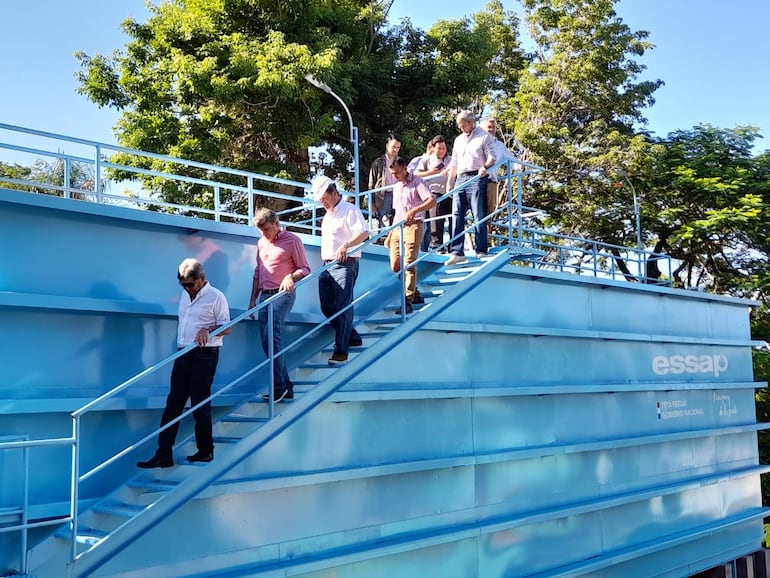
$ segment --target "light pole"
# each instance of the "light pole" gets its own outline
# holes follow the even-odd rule
[[[636,238],[638,251],[642,252],[641,226],[640,213],[640,209],[637,195],[635,189],[626,172],[620,169],[617,174],[622,177],[629,185],[631,189],[633,197],[634,210],[636,226]]]
[[[314,78],[313,74],[309,73],[304,76],[309,83],[334,97],[342,106],[348,118],[350,126],[350,140],[353,146],[354,165],[353,169],[354,175],[354,190],[357,204],[359,202],[358,195],[360,191],[359,182],[359,164],[358,160],[359,154],[358,133],[358,129],[354,126],[352,116],[345,102],[326,84]]]

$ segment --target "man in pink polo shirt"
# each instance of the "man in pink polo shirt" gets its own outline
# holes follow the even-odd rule
[[[298,236],[281,228],[277,214],[270,209],[262,208],[257,211],[253,221],[262,234],[257,244],[256,266],[254,273],[249,309],[255,307],[258,299],[260,303],[280,293],[273,301],[273,318],[272,333],[274,354],[282,349],[282,331],[288,314],[296,300],[295,283],[311,273],[303,243]],[[285,399],[293,399],[293,386],[285,366],[283,355],[274,358],[274,401],[279,402]],[[259,312],[259,317],[262,348],[267,356],[269,349],[268,307],[263,307]],[[270,395],[266,394],[262,398],[267,401]]]
[[[424,212],[436,206],[436,200],[422,179],[408,172],[406,160],[398,156],[389,169],[396,182],[393,191],[393,205],[395,212],[394,223],[405,221],[403,228],[404,258],[404,267],[417,260],[424,231]],[[400,269],[400,228],[394,228],[389,234],[385,244],[389,247],[391,271],[398,273]],[[406,269],[406,314],[411,313],[416,291],[416,272],[414,266]],[[397,314],[402,313],[398,309]]]

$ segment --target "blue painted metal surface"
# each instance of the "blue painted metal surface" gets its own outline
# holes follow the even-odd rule
[[[413,332],[404,325],[361,354],[363,367],[349,367],[346,385],[334,393],[315,384],[331,371],[322,367],[327,351],[292,358],[299,396],[258,439],[225,450],[231,441],[253,430],[269,408],[250,402],[237,411],[254,419],[219,422],[217,459],[208,467],[187,466],[155,471],[124,484],[135,472],[131,455],[85,485],[80,508],[84,511],[113,490],[116,502],[89,511],[84,520],[118,527],[130,511],[163,495],[176,496],[134,540],[117,545],[95,576],[481,576],[685,576],[758,549],[762,533],[759,476],[768,469],[758,465],[755,422],[747,301],[518,266],[505,266]],[[0,190],[0,244],[19,248],[0,270],[0,324],[15,328],[13,341],[0,350],[0,435],[63,439],[69,436],[70,411],[125,379],[137,366],[153,364],[174,350],[176,263],[194,249],[213,242],[226,258],[220,282],[237,313],[247,304],[255,238],[252,228]],[[83,461],[92,465],[156,427],[168,383],[164,374],[131,390],[83,422]],[[30,448],[30,519],[67,515],[69,448]],[[220,386],[263,358],[255,324],[246,322],[227,338],[217,381]],[[30,569],[42,578],[65,575],[55,553],[65,546],[44,527],[30,529]],[[19,497],[18,450],[0,450],[0,530]],[[383,248],[367,248],[358,287],[363,292],[393,281]],[[312,286],[299,296],[290,329],[297,334],[321,318]],[[10,568],[18,557],[20,532],[0,532],[0,557]],[[392,330],[394,316],[378,314],[358,328],[374,333]],[[317,238],[304,239],[314,269],[320,265]],[[421,282],[442,264],[437,256],[423,262]],[[229,412],[237,395],[219,401],[217,412]],[[267,376],[260,374],[242,390],[261,386]]]

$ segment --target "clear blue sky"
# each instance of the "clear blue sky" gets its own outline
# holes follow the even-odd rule
[[[727,3],[710,0],[621,0],[615,10],[633,30],[648,30],[656,47],[640,61],[648,66],[647,77],[662,79],[666,84],[656,92],[656,104],[645,112],[651,130],[661,137],[677,129],[688,129],[699,123],[709,123],[725,129],[747,124],[758,126],[765,135],[770,137],[770,75],[767,70],[770,59],[770,0],[733,0]],[[4,2],[4,24],[0,40],[0,122],[110,143],[115,143],[112,128],[118,116],[114,110],[99,108],[77,93],[74,77],[79,65],[72,54],[76,51],[107,54],[124,46],[126,39],[119,27],[121,21],[130,15],[141,22],[149,16],[142,0],[26,0]],[[391,22],[408,16],[416,26],[426,29],[439,18],[458,18],[483,8],[487,0],[421,0],[395,0],[391,13]],[[770,138],[758,141],[756,152],[770,147]],[[520,6],[514,0],[503,0],[506,7],[520,12]]]

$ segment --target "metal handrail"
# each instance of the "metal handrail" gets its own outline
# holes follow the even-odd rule
[[[263,195],[298,204],[284,209],[279,212],[285,224],[300,232],[318,236],[317,207],[307,196],[310,184],[195,161],[113,145],[0,123],[0,131],[9,131],[93,148],[93,158],[62,152],[0,142],[0,149],[43,155],[60,160],[64,163],[65,180],[61,185],[0,176],[0,181],[18,187],[49,190],[67,197],[75,196],[101,203],[110,202],[145,207],[150,205],[179,213],[190,213],[211,218],[216,221],[227,220],[249,224],[253,217],[255,209],[254,195]],[[638,270],[636,274],[623,274],[624,280],[652,282],[671,286],[673,267],[669,256],[547,231],[525,230],[522,219],[518,218],[514,229],[513,218],[509,217],[506,230],[508,244],[523,242],[526,236],[549,236],[560,239],[561,243],[576,246],[590,242],[593,255],[598,255],[591,267],[596,276],[616,277],[621,274],[615,270],[614,259],[609,270],[603,269],[599,257],[603,251],[618,250],[629,263],[635,263]],[[122,171],[145,177],[174,180],[198,186],[210,187],[214,194],[214,208],[194,207],[169,202],[156,198],[152,192],[147,196],[116,194],[104,190],[103,169]],[[180,175],[112,162],[104,156],[105,151],[141,157],[244,179],[243,184],[230,184],[210,178]],[[541,167],[518,158],[498,163],[489,169],[490,173],[505,166],[505,174],[496,177],[507,181],[508,199],[512,199],[514,185],[518,206],[522,205],[523,178],[542,171]],[[94,168],[95,176],[91,189],[74,186],[69,182],[73,163],[85,163]],[[668,280],[650,280],[643,269],[650,259],[667,261]],[[246,214],[237,211],[228,211],[221,200],[223,192],[247,196]],[[305,191],[304,197],[259,189],[253,185],[258,181],[279,185],[288,185]],[[373,194],[393,188],[392,185],[357,193],[342,191],[344,195],[354,197],[356,204],[363,204],[364,199],[371,208]],[[561,260],[565,253],[564,249],[544,243],[542,247]],[[301,218],[296,222],[289,222],[288,215],[310,210],[310,218]],[[563,261],[560,265],[561,270],[580,272],[584,267],[574,267]],[[369,211],[370,230],[375,231],[374,215]],[[552,266],[548,260],[543,259],[534,264]],[[426,180],[444,177],[434,175]],[[441,199],[452,195],[450,190]]]
[[[50,516],[43,520],[33,522],[29,522],[29,511],[30,493],[29,484],[30,480],[29,455],[29,449],[44,447],[55,447],[73,445],[76,441],[72,438],[54,438],[30,440],[25,434],[15,436],[0,436],[4,438],[14,437],[17,441],[0,441],[0,450],[23,449],[23,473],[22,503],[19,509],[20,520],[18,524],[11,524],[0,526],[0,534],[15,531],[21,531],[19,551],[20,568],[22,572],[27,572],[27,550],[29,529],[32,529],[61,524],[70,520],[69,516]]]

